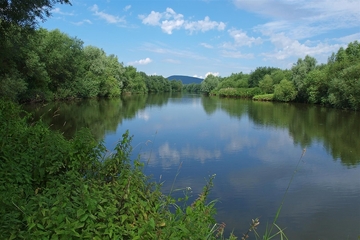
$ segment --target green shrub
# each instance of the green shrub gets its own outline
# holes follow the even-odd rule
[[[244,98],[251,98],[256,95],[261,94],[261,89],[258,87],[254,87],[256,88],[225,88],[221,89],[216,93],[220,96],[223,97],[227,97]]]
[[[274,94],[264,94],[262,95],[256,95],[251,99],[258,101],[273,101],[274,97]]]
[[[293,82],[283,79],[279,84],[275,85],[274,94],[274,99],[278,101],[289,102],[289,101],[293,101],[296,97],[298,92],[296,90]]]

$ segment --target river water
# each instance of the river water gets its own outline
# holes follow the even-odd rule
[[[112,150],[125,131],[129,130],[133,138],[133,159],[140,155],[140,159],[146,163],[144,173],[152,175],[155,181],[163,182],[163,192],[168,194],[174,182],[174,196],[182,196],[183,189],[191,187],[193,199],[200,193],[209,176],[216,174],[210,199],[217,199],[216,207],[217,211],[216,220],[220,223],[225,221],[227,234],[233,231],[239,238],[246,232],[252,218],[260,218],[259,234],[264,233],[267,223],[271,224],[283,200],[283,206],[276,224],[285,230],[288,239],[358,239],[360,232],[360,113],[300,104],[290,104],[209,97],[193,94],[158,94],[143,96],[129,96],[114,99],[88,100],[27,106],[27,110],[35,113],[36,118],[41,116],[51,127],[64,133],[65,137],[71,137],[80,127],[89,127],[98,140],[103,139],[108,149]]]

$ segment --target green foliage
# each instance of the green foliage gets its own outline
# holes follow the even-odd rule
[[[220,89],[217,93],[219,96],[224,97],[228,97],[245,98],[251,98],[257,95],[261,94],[261,89],[258,87],[254,87],[256,88],[226,88]]]
[[[306,87],[306,91],[308,98],[308,102],[311,103],[319,103],[323,104],[326,102],[326,98],[329,86],[328,85],[328,84],[326,72],[327,71],[316,69],[308,73],[307,75],[304,82],[304,83]]]
[[[222,78],[216,89],[216,90],[220,90],[222,88],[247,88],[248,86],[248,75],[244,74],[240,72],[241,73],[234,74],[234,73],[227,77]]]
[[[261,95],[256,95],[251,99],[258,101],[273,101],[274,97],[274,94],[263,94]]]
[[[79,131],[73,139],[67,140],[59,133],[53,132],[40,122],[28,125],[25,119],[20,118],[21,110],[12,103],[0,101],[0,220],[0,235],[1,239],[120,239],[223,239],[223,226],[216,224],[213,217],[215,213],[214,201],[208,203],[207,198],[212,186],[213,175],[199,196],[193,203],[188,203],[189,195],[186,191],[183,199],[175,200],[171,195],[165,196],[161,193],[159,185],[151,181],[142,171],[143,164],[137,160],[130,161],[131,145],[131,137],[127,130],[112,152],[108,152],[103,144],[96,141],[86,129]],[[232,235],[229,239],[235,239]]]
[[[192,93],[200,93],[201,85],[202,84],[193,83],[184,85],[183,86],[184,91]]]
[[[206,94],[210,94],[212,90],[214,90],[218,85],[220,81],[220,77],[209,74],[201,83],[201,92],[205,93]]]
[[[179,80],[172,80],[170,81],[171,85],[171,90],[174,92],[181,92],[182,90],[182,86],[183,86],[181,81]]]
[[[279,70],[278,68],[268,67],[259,67],[255,69],[256,70],[250,73],[248,83],[249,83],[249,87],[257,87],[259,83],[264,77],[265,75],[269,74],[269,75],[273,72]]]
[[[263,93],[267,93],[265,94],[272,93],[274,90],[274,85],[273,80],[270,75],[266,74],[262,80],[258,82],[260,83],[258,84]]]
[[[154,75],[150,76],[146,76],[146,86],[149,92],[170,92],[171,90],[171,86],[170,81],[162,76]]]
[[[306,55],[304,59],[305,60],[299,59],[298,59],[297,63],[293,66],[291,70],[292,72],[292,80],[296,89],[297,93],[298,91],[296,98],[297,96],[298,101],[307,101],[308,96],[307,95],[307,91],[305,81],[307,74],[311,71],[315,69],[316,65],[316,59],[307,55]]]
[[[293,83],[285,79],[275,86],[274,93],[274,99],[280,101],[287,102],[291,101],[295,99],[297,95],[297,92]]]

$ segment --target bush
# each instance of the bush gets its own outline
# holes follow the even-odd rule
[[[265,94],[261,95],[255,95],[253,98],[253,100],[260,101],[273,101],[274,97],[274,94]]]
[[[256,88],[225,88],[221,89],[216,93],[220,96],[223,97],[228,97],[245,98],[252,98],[252,97],[261,93],[261,89],[258,87],[254,87]]]
[[[280,83],[275,86],[274,93],[274,99],[280,101],[287,102],[291,101],[295,99],[297,95],[297,92],[293,83],[285,79],[282,79]]]

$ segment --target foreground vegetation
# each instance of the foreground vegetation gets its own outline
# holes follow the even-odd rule
[[[212,185],[212,176],[203,191],[195,201],[188,203],[188,196],[186,188],[184,198],[176,200],[170,195],[163,195],[160,190],[161,185],[154,182],[142,173],[142,164],[138,160],[132,161],[129,158],[131,151],[131,137],[127,131],[112,152],[108,152],[102,143],[98,144],[86,129],[79,131],[73,139],[67,140],[59,133],[49,130],[41,121],[28,125],[25,117],[20,119],[21,110],[12,103],[1,101],[0,106],[0,215],[0,239],[149,239],[223,239],[224,225],[217,225],[214,219],[215,210],[214,201],[208,202],[207,197]]]

